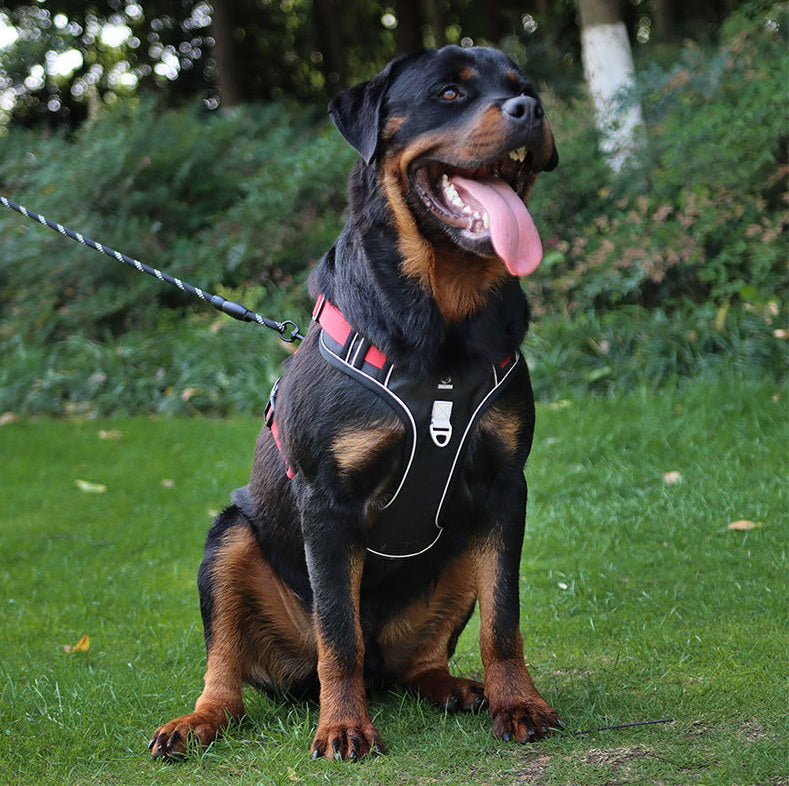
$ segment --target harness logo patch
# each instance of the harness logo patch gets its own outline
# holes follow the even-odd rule
[[[435,445],[440,448],[445,447],[450,442],[452,434],[451,416],[453,404],[451,401],[434,400],[432,408],[431,420],[429,429],[431,438]]]

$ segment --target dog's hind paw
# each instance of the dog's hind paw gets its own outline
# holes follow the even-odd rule
[[[409,681],[406,686],[414,690],[423,698],[434,703],[450,713],[459,712],[477,712],[485,706],[486,702],[483,684],[473,680],[454,677],[441,668],[433,671],[428,671]]]

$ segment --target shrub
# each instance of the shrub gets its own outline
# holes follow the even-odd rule
[[[548,109],[560,142],[561,166],[570,173],[544,175],[535,189],[534,208],[542,223],[556,230],[547,240],[546,262],[533,278],[539,307],[545,310],[579,311],[635,304],[672,311],[703,302],[769,304],[786,288],[786,245],[780,240],[789,218],[783,195],[787,170],[785,112],[779,110],[785,91],[787,52],[783,38],[789,15],[778,7],[759,12],[750,7],[732,17],[724,28],[721,50],[711,56],[689,43],[672,69],[653,66],[642,70],[638,89],[645,114],[645,143],[637,158],[618,177],[602,169],[595,146],[590,107],[581,104]]]
[[[787,52],[782,39],[788,20],[785,12],[759,2],[740,9],[723,27],[720,47],[712,53],[689,43],[670,66],[642,66],[638,88],[646,119],[644,147],[630,166],[615,176],[599,154],[591,107],[585,98],[560,99],[548,89],[543,94],[562,158],[558,169],[539,178],[530,203],[547,248],[543,265],[525,282],[537,318],[529,345],[540,392],[578,385],[603,392],[642,381],[657,385],[708,368],[749,368],[779,377],[786,371],[784,294],[786,290],[786,137],[784,105]],[[144,97],[108,108],[104,117],[70,137],[62,133],[12,129],[0,146],[0,189],[11,197],[100,241],[203,287],[227,295],[270,317],[306,322],[309,306],[304,287],[305,273],[331,244],[344,221],[346,176],[356,155],[319,112],[283,103],[244,107],[229,115],[208,115],[196,106],[164,111]],[[199,412],[261,411],[284,350],[275,336],[260,339],[258,328],[237,325],[190,298],[4,210],[0,222],[0,408],[32,413]]]
[[[0,149],[1,187],[16,200],[99,241],[207,289],[253,282],[274,286],[303,271],[323,253],[342,222],[346,171],[352,158],[326,130],[315,133],[315,115],[283,104],[247,108],[231,116],[205,115],[195,108],[158,112],[150,100],[134,100],[108,110],[100,122],[81,128],[74,138],[13,129]],[[40,340],[59,340],[78,332],[94,338],[108,331],[115,335],[155,324],[161,306],[189,311],[191,303],[180,293],[113,263],[7,213],[0,216],[3,243],[0,258],[0,336],[15,332],[21,323]]]

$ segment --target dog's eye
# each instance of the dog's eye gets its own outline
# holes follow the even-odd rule
[[[443,88],[440,93],[440,99],[447,101],[453,101],[459,98],[461,94],[458,88],[453,85],[448,85]]]

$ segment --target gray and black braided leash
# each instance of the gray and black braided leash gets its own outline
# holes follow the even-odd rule
[[[100,252],[139,271],[171,285],[208,303],[217,309],[237,320],[254,323],[276,331],[285,342],[292,342],[303,338],[297,324],[290,320],[280,322],[266,318],[248,309],[243,305],[213,294],[110,248],[41,215],[0,195],[0,203],[16,212],[92,249]]]

